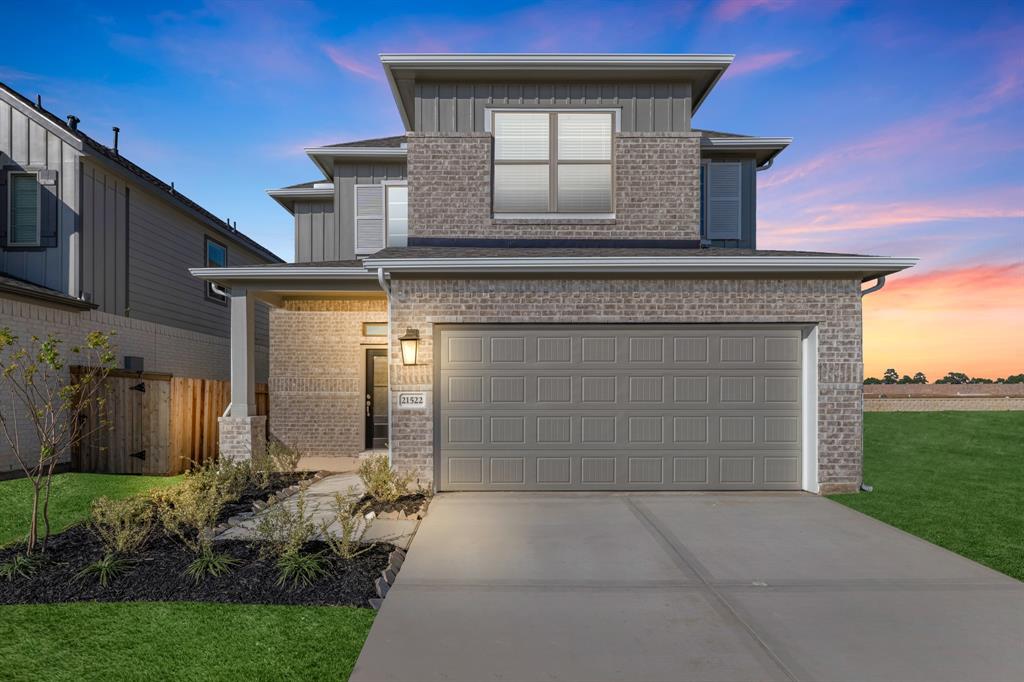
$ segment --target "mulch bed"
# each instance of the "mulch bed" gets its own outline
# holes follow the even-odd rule
[[[77,577],[82,568],[103,557],[103,546],[84,525],[78,525],[50,538],[43,560],[32,578],[16,578],[11,582],[0,580],[0,604],[49,603],[85,601],[189,601],[262,604],[367,606],[369,598],[377,596],[374,583],[388,564],[388,555],[394,548],[388,544],[380,544],[352,560],[343,560],[330,553],[325,543],[313,541],[305,549],[309,552],[325,551],[327,575],[308,585],[277,585],[279,572],[272,559],[262,560],[254,543],[242,540],[215,541],[215,550],[238,560],[225,576],[207,577],[198,583],[183,574],[185,569],[195,556],[157,528],[132,567],[105,587],[101,587],[94,576]],[[219,517],[221,521],[241,512],[251,511],[252,502],[297,482],[308,475],[278,475],[269,490],[249,489],[239,501],[228,506]],[[22,550],[15,545],[0,549],[0,564]]]
[[[375,500],[368,495],[364,496],[359,504],[368,504],[367,511],[372,511],[379,515],[390,512],[403,512],[408,515],[414,515],[420,512],[425,512],[430,497],[423,493],[410,493],[399,498],[395,502],[387,503],[380,502]]]

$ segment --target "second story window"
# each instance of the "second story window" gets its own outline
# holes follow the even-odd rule
[[[408,245],[408,190],[406,184],[386,184],[385,188],[386,196],[386,242],[388,247],[403,247]]]
[[[207,237],[205,241],[206,252],[205,263],[206,267],[226,267],[227,263],[227,250],[225,246]],[[226,297],[214,289],[212,282],[206,282],[206,294],[209,299],[222,302],[226,301]]]
[[[8,175],[8,208],[9,206],[7,246],[36,246],[40,245],[41,203],[40,186],[35,173],[13,172]]]
[[[497,112],[493,113],[494,153],[494,185],[493,208],[495,214],[544,214],[581,215],[610,214],[613,210],[612,138],[614,126],[613,112],[525,112]]]

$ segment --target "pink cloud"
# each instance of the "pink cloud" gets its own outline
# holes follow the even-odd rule
[[[1024,204],[1019,197],[1024,196],[1024,187],[1010,187],[994,191],[948,199],[932,199],[925,201],[874,203],[859,201],[840,203],[828,203],[804,208],[791,218],[759,220],[759,232],[776,237],[883,229],[932,222],[1001,219],[1012,219],[1024,217]]]
[[[323,49],[328,58],[339,68],[345,71],[367,78],[375,80],[383,80],[383,72],[378,64],[367,64],[351,56],[335,46],[325,45]]]
[[[714,7],[712,14],[713,18],[719,21],[726,22],[736,21],[752,10],[761,10],[769,12],[775,12],[784,10],[794,5],[794,0],[723,0]]]
[[[800,53],[796,50],[781,50],[777,51],[739,57],[726,72],[727,76],[734,77],[776,68],[790,61]]]

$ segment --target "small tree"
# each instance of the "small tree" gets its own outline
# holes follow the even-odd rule
[[[899,379],[899,374],[894,368],[886,369],[883,375],[883,384],[894,384],[898,383]]]
[[[882,380],[875,377],[868,377],[862,382],[866,385],[874,385],[883,384]]]
[[[31,556],[39,543],[39,522],[41,513],[43,528],[41,548],[44,552],[50,532],[49,507],[52,476],[61,456],[98,431],[108,427],[109,423],[105,418],[105,380],[116,361],[109,335],[99,332],[88,333],[84,346],[73,346],[65,353],[60,339],[50,334],[44,341],[34,335],[27,344],[21,345],[8,327],[0,330],[0,382],[8,391],[11,399],[8,411],[0,411],[0,427],[23,473],[32,483],[32,498],[26,553]],[[93,402],[97,403],[100,419],[90,425],[78,417]],[[18,419],[27,420],[35,437],[35,443],[22,443]],[[69,372],[72,364],[81,366],[81,371]]]
[[[912,380],[912,383],[917,384],[929,384],[926,376],[923,372],[919,372],[915,373]]]

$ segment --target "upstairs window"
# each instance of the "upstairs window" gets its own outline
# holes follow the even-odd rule
[[[714,161],[703,161],[701,167],[701,233],[704,238],[712,240],[727,241],[740,240],[742,236],[742,164],[738,162]]]
[[[408,187],[403,184],[389,184],[385,186],[386,198],[386,242],[388,247],[405,247],[408,243]]]
[[[355,216],[355,255],[366,255],[374,253],[388,246],[397,246],[402,247],[408,245],[408,190],[405,182],[388,181],[384,183],[366,184],[355,184],[354,212]]]
[[[493,112],[494,152],[494,185],[493,208],[495,214],[544,214],[581,215],[609,214],[613,211],[612,166],[612,138],[614,127],[613,112],[525,112]]]
[[[205,251],[206,249],[205,263],[206,267],[227,267],[227,248],[223,245],[207,237],[205,241]],[[209,299],[221,302],[225,302],[227,297],[215,290],[212,282],[206,282],[206,295]]]
[[[36,173],[18,172],[11,172],[8,178],[8,208],[9,206],[7,245],[12,246],[36,246],[40,245],[41,207],[40,187]]]

